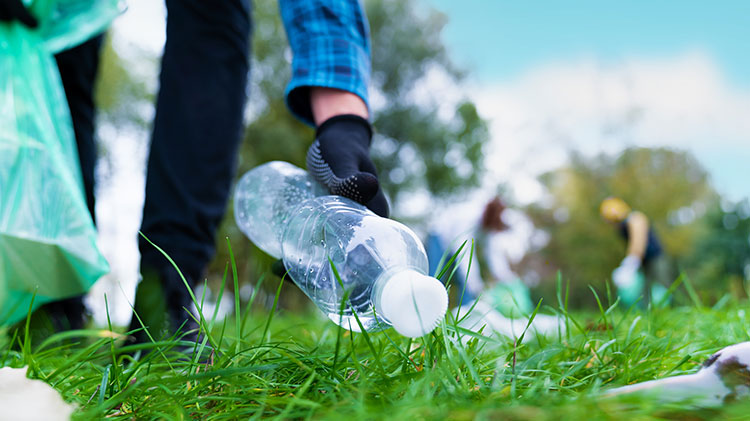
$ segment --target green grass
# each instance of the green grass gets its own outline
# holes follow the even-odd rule
[[[41,343],[30,343],[21,336],[0,339],[0,366],[29,366],[30,376],[45,380],[78,406],[74,419],[110,418],[115,419],[252,419],[256,418],[411,419],[744,419],[750,406],[747,401],[716,409],[692,409],[677,405],[663,405],[649,397],[601,398],[598,393],[607,387],[695,371],[702,360],[721,347],[748,340],[750,321],[744,310],[745,303],[725,300],[720,310],[699,306],[626,312],[603,302],[600,313],[565,312],[564,305],[542,306],[542,311],[565,315],[569,332],[516,345],[510,339],[486,337],[459,329],[450,317],[430,335],[414,340],[401,337],[392,330],[368,335],[344,331],[315,313],[294,314],[278,311],[266,314],[245,309],[228,320],[218,321],[208,313],[203,324],[211,327],[211,341],[221,350],[207,361],[189,360],[174,350],[175,340],[140,346],[128,345],[105,329],[62,333]],[[160,349],[134,360],[129,353],[141,348]]]
[[[507,419],[515,420],[608,419],[747,419],[750,401],[739,402],[716,409],[693,408],[683,404],[663,404],[652,396],[601,397],[601,391],[611,387],[696,371],[701,362],[721,347],[749,340],[750,315],[745,315],[745,303],[726,297],[713,308],[706,308],[694,293],[691,307],[626,309],[613,302],[611,290],[602,295],[591,289],[599,305],[598,313],[567,311],[565,289],[559,281],[557,303],[540,304],[536,311],[560,315],[567,328],[551,337],[537,337],[525,342],[463,330],[449,313],[433,333],[418,339],[403,338],[392,330],[376,333],[353,333],[337,327],[316,311],[293,313],[277,310],[281,283],[270,311],[258,311],[254,295],[247,304],[236,301],[233,317],[219,321],[216,314],[201,314],[198,320],[202,331],[212,332],[196,345],[182,342],[177,338],[134,346],[110,324],[106,329],[62,332],[40,341],[24,327],[11,334],[0,329],[0,366],[29,367],[29,376],[46,381],[78,407],[73,419],[191,419],[224,420],[265,418],[300,419]],[[238,288],[237,270],[233,257],[226,269],[218,300],[229,282]],[[681,285],[690,293],[689,281]],[[198,305],[203,297],[192,297]]]

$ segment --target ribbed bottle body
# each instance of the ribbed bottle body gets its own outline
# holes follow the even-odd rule
[[[410,229],[395,221],[377,216],[363,206],[341,196],[320,196],[304,201],[287,220],[281,246],[284,264],[291,278],[330,319],[343,327],[356,331],[361,330],[353,315],[355,311],[364,330],[373,331],[388,327],[388,321],[382,318],[376,318],[373,292],[378,281],[397,271],[411,269],[426,274],[428,268],[426,255],[422,243]],[[334,275],[334,267],[339,276]]]
[[[247,172],[236,185],[234,196],[234,207],[235,219],[238,226],[256,246],[275,258],[281,258],[281,239],[287,219],[294,210],[304,201],[313,197],[327,194],[326,189],[313,180],[304,170],[286,162],[278,161],[273,161],[257,167]]]

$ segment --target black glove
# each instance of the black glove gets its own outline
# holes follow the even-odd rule
[[[0,21],[7,22],[17,20],[23,24],[30,28],[36,28],[38,25],[38,21],[34,18],[23,4],[21,0],[0,0]]]
[[[310,147],[307,154],[307,170],[317,180],[327,187],[332,194],[344,196],[366,206],[379,216],[388,217],[389,213],[389,207],[386,199],[378,184],[376,169],[369,156],[369,148],[372,135],[372,130],[368,120],[356,115],[340,115],[331,118],[322,123],[317,129],[315,142]]]

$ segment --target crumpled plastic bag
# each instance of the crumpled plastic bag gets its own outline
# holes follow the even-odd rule
[[[104,29],[124,8],[118,0],[34,0],[25,2],[39,22],[38,29],[30,29],[17,22],[0,23],[0,325],[12,323],[25,318],[33,298],[34,307],[58,299],[83,294],[102,275],[108,271],[108,264],[96,246],[96,231],[86,206],[75,140],[69,110],[53,54],[84,41]]]
[[[35,420],[58,421],[69,420],[74,410],[73,406],[65,402],[57,391],[41,380],[27,379],[27,368],[18,368],[2,367],[0,371],[0,419],[13,420]]]

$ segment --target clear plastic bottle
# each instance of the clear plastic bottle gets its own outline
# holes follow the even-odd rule
[[[392,326],[404,336],[417,337],[432,331],[443,317],[447,308],[447,294],[443,285],[434,278],[427,276],[428,264],[422,243],[412,231],[402,224],[376,215],[360,204],[339,196],[325,195],[324,188],[311,179],[305,171],[290,164],[276,161],[259,166],[245,174],[237,185],[235,195],[235,218],[240,229],[259,247],[271,255],[282,259],[290,277],[330,319],[341,326],[354,331],[360,331],[360,324],[366,331],[377,331]]]

